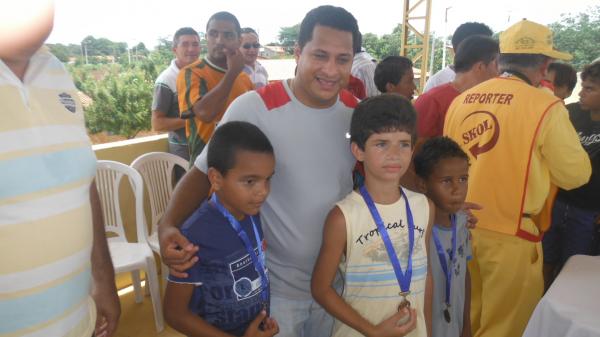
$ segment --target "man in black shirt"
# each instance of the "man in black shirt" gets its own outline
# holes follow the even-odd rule
[[[578,188],[569,191],[559,190],[552,214],[552,225],[543,240],[545,279],[548,286],[570,256],[577,254],[592,255],[595,251],[594,242],[600,219],[600,60],[585,67],[581,74],[582,86],[579,103],[574,103],[567,106],[571,120],[579,136],[582,145],[588,154],[592,165],[592,174],[588,183]]]

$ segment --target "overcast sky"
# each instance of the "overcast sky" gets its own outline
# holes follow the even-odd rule
[[[254,27],[259,33],[262,43],[276,42],[280,27],[291,26],[301,21],[307,11],[324,3],[344,7],[356,17],[362,33],[372,32],[380,36],[389,33],[402,19],[403,1],[379,0],[343,1],[291,0],[267,1],[213,0],[117,0],[55,0],[56,8],[54,30],[47,42],[52,43],[78,43],[88,35],[126,42],[131,46],[143,41],[148,48],[155,47],[158,37],[170,37],[179,27],[190,26],[200,31],[205,31],[207,19],[215,12],[223,10],[229,11],[237,16],[242,26]],[[567,1],[547,0],[432,0],[432,16],[431,29],[441,36],[445,29],[449,36],[459,24],[469,21],[479,21],[487,24],[495,31],[502,31],[511,24],[523,18],[546,24],[558,21],[562,13],[579,13],[596,4],[598,0],[571,0]],[[447,8],[448,16],[446,25],[443,18]]]

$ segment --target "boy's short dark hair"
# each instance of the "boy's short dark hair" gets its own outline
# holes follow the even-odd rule
[[[387,83],[391,83],[397,85],[408,70],[412,69],[413,64],[411,60],[402,56],[388,56],[377,64],[374,74],[374,81],[378,90],[383,93],[385,93]]]
[[[313,37],[313,32],[316,25],[319,25],[343,31],[352,33],[353,41],[353,52],[359,44],[360,46],[359,37],[360,34],[357,21],[352,14],[343,8],[329,5],[325,5],[314,8],[307,13],[300,25],[297,45],[302,49]]]
[[[224,175],[236,165],[236,155],[239,150],[262,153],[273,154],[274,150],[267,136],[256,126],[248,122],[234,121],[220,125],[214,133],[208,145],[207,162],[209,167],[215,168],[219,172]]]
[[[495,40],[487,36],[476,35],[474,36],[470,36],[460,43],[456,52],[454,60],[454,69],[456,73],[461,73],[469,71],[477,62],[482,62],[486,65],[495,60],[498,56],[500,52],[499,43]]]
[[[416,174],[423,179],[427,179],[432,173],[435,167],[442,159],[455,158],[463,159],[469,164],[469,157],[454,140],[444,136],[445,137],[435,137],[427,140],[413,157],[413,161]]]
[[[198,32],[194,29],[190,27],[184,27],[177,30],[173,38],[173,47],[177,47],[177,46],[179,42],[179,38],[184,35],[191,35],[195,36],[199,38],[199,36]]]
[[[258,36],[257,32],[252,28],[248,27],[245,27],[241,29],[241,34],[250,34],[248,33],[254,34]]]
[[[482,23],[476,22],[468,22],[462,24],[458,26],[452,36],[451,42],[454,50],[456,51],[459,47],[460,43],[468,37],[476,35],[481,35],[491,37],[493,34],[492,30],[486,25]]]
[[[600,84],[600,61],[597,61],[585,66],[581,74],[581,79],[585,81],[591,81]]]
[[[382,95],[371,97],[362,101],[356,106],[351,120],[350,131],[350,140],[358,145],[360,149],[364,150],[365,143],[372,134],[385,132],[404,131],[411,135],[412,142],[414,143],[416,135],[416,113],[411,103],[405,98],[399,95],[391,94],[382,94]]]
[[[548,72],[551,71],[555,73],[553,85],[556,87],[567,87],[570,92],[575,88],[577,81],[577,73],[575,69],[570,65],[565,63],[559,62],[552,62],[548,67]]]
[[[237,33],[238,37],[241,35],[241,27],[239,22],[237,18],[232,14],[226,11],[222,11],[216,13],[211,16],[207,22],[206,29],[207,33],[208,32],[208,28],[210,23],[214,20],[222,21],[226,21],[230,22],[234,24],[236,33]]]

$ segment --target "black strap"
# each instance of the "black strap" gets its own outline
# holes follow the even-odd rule
[[[506,69],[502,71],[505,72],[517,77],[524,81],[530,85],[533,85],[529,78],[521,72],[518,71],[513,69]]]

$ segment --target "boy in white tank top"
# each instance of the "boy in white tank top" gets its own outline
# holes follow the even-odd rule
[[[397,183],[410,165],[415,135],[416,114],[409,101],[397,95],[385,94],[362,101],[356,108],[353,115],[350,129],[352,154],[364,165],[364,184],[341,201],[330,211],[324,227],[323,242],[313,273],[311,287],[313,296],[336,320],[333,337],[372,336],[428,336],[431,308],[431,281],[429,277],[427,258],[427,246],[434,207],[424,195],[399,187]],[[344,281],[343,295],[338,295],[332,285],[339,267]]]

